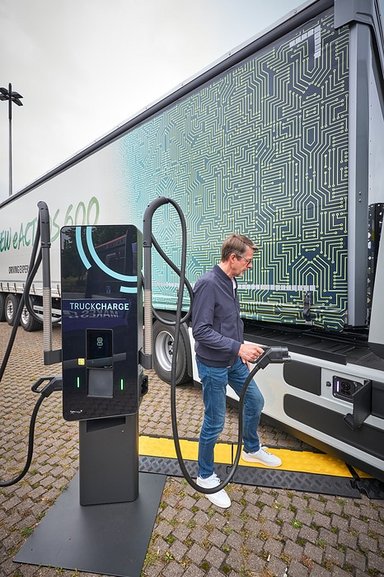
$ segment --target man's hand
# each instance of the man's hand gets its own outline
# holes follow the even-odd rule
[[[238,355],[244,363],[248,362],[253,363],[264,353],[264,349],[260,345],[251,343],[246,343],[248,344],[243,343],[240,347]]]

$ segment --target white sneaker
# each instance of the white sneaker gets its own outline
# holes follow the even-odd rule
[[[222,508],[227,508],[231,506],[231,501],[228,495],[224,489],[223,489],[215,493],[209,494],[202,493],[215,505]],[[206,478],[197,477],[196,482],[200,487],[205,488],[212,488],[216,487],[220,484],[220,480],[214,472],[210,477]]]
[[[257,452],[249,453],[245,452],[245,450],[242,451],[242,460],[250,462],[257,462],[270,467],[278,467],[282,464],[282,460],[278,457],[272,454],[265,448],[261,447]]]

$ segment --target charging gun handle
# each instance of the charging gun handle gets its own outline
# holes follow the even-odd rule
[[[252,372],[252,376],[260,369],[264,369],[268,364],[273,363],[283,363],[292,359],[289,354],[288,348],[283,346],[273,346],[271,347],[264,347],[264,353],[258,358],[254,364],[255,365],[251,372]]]
[[[51,244],[50,239],[50,220],[48,207],[44,201],[38,201],[41,244],[42,266],[43,294],[43,340],[44,356],[47,352],[52,351],[52,328],[51,324],[52,320],[51,281],[50,264],[50,248]]]

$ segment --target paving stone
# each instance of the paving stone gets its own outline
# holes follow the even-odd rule
[[[253,534],[250,535],[249,534],[244,542],[245,547],[249,550],[249,551],[257,553],[257,552],[261,551],[264,545],[264,541],[258,538]]]
[[[382,521],[369,521],[368,526],[368,530],[369,532],[384,536],[384,518],[382,518]]]
[[[266,541],[264,545],[264,549],[267,553],[272,555],[276,557],[280,556],[284,546],[284,543],[275,539],[270,538]]]
[[[188,547],[180,541],[176,540],[171,546],[170,548],[170,552],[176,560],[180,561],[184,556],[188,550]]]
[[[241,549],[232,549],[228,554],[226,560],[226,564],[235,570],[240,571],[241,568],[244,562],[243,557],[241,553]]]
[[[380,555],[369,552],[367,556],[367,560],[368,568],[372,571],[380,571],[380,575],[384,575],[384,551],[382,548],[380,551]]]
[[[228,537],[226,542],[231,548],[236,550],[240,550],[241,547],[244,541],[244,540],[243,536],[235,532],[232,532]]]
[[[326,569],[316,564],[314,564],[311,570],[311,577],[331,577],[331,573]]]
[[[191,531],[188,527],[182,525],[173,529],[173,536],[174,536],[181,541],[185,541],[189,535],[190,535]]]
[[[332,576],[335,577],[350,577],[355,573],[354,569],[352,574],[350,570],[345,570],[339,567],[334,567],[333,569]]]
[[[336,546],[338,541],[337,535],[333,532],[323,528],[320,528],[319,533],[319,537],[318,542],[323,542],[330,546]]]
[[[202,563],[201,562],[204,558],[206,554],[206,551],[199,544],[195,543],[188,551],[186,554],[194,563],[198,564]]]
[[[269,573],[273,575],[284,575],[285,572],[286,574],[287,567],[286,563],[284,561],[273,555],[271,555],[266,565],[266,567]]]
[[[305,555],[314,561],[319,564],[321,564],[323,558],[324,552],[320,547],[317,547],[311,543],[306,543],[305,547],[304,548],[304,555]]]
[[[282,527],[280,532],[281,536],[287,539],[289,539],[293,541],[296,541],[299,534],[299,528],[294,527],[290,524],[286,523],[284,523]]]
[[[163,537],[167,537],[172,531],[172,525],[171,525],[165,520],[163,521],[161,521],[156,527],[156,533],[162,536]]]
[[[340,531],[339,536],[338,542],[339,544],[351,549],[355,549],[357,546],[357,537],[351,533],[348,533],[344,531]]]
[[[146,566],[144,566],[143,571],[146,576],[147,577],[157,577],[161,574],[163,570],[164,564],[158,561],[154,562],[156,563],[152,563]]]
[[[168,565],[163,568],[162,574],[166,577],[180,577],[184,572],[184,567],[175,561],[171,561]]]
[[[302,557],[304,552],[304,548],[296,543],[292,542],[294,541],[289,540],[285,545],[284,548],[284,552],[285,556],[289,557],[296,560],[300,560]]]
[[[359,568],[361,570],[365,570],[366,568],[366,559],[363,554],[360,553],[356,551],[348,549],[346,553],[346,563],[355,568]]]
[[[310,527],[306,526],[303,526],[300,530],[299,534],[300,538],[301,538],[312,543],[316,543],[316,542],[318,538],[318,531],[315,530]]]
[[[217,529],[216,528],[209,534],[208,538],[210,543],[214,544],[219,547],[221,547],[224,542],[225,542],[227,538],[225,534]]]
[[[226,554],[217,547],[213,546],[212,546],[205,558],[211,565],[217,568],[219,568],[223,562],[226,557]]]
[[[312,523],[313,519],[313,514],[308,512],[304,510],[298,510],[295,517],[295,520],[302,524],[309,525]]]
[[[215,567],[211,567],[207,573],[207,577],[222,577],[223,575],[224,574]]]
[[[226,517],[216,512],[210,519],[210,525],[218,529],[222,529],[228,524],[232,525],[232,520],[227,519]]]
[[[327,546],[324,555],[324,560],[328,565],[329,561],[332,565],[337,565],[341,567],[345,564],[345,554],[341,551],[335,548],[336,547]]]
[[[191,531],[190,536],[193,540],[199,543],[201,543],[205,542],[208,538],[209,532],[199,526]]]
[[[307,567],[306,567],[296,560],[294,559],[290,564],[289,568],[289,572],[288,575],[292,575],[292,577],[306,577],[309,575],[309,571]]]
[[[364,551],[368,551],[375,552],[378,550],[377,545],[377,540],[374,539],[365,534],[362,534],[358,535],[358,546],[360,550]]]
[[[205,572],[195,565],[189,565],[183,575],[185,577],[203,577],[205,574]]]
[[[328,516],[324,515],[320,513],[316,513],[313,518],[313,524],[320,527],[329,528],[331,527],[331,518]]]
[[[263,575],[263,572],[266,566],[266,561],[259,556],[256,552],[248,555],[244,560],[244,568],[246,573],[247,569],[251,576],[256,575]]]

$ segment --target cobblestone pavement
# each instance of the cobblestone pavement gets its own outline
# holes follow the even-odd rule
[[[233,502],[229,510],[221,510],[210,504],[206,498],[197,493],[182,479],[168,477],[165,485],[142,572],[142,577],[217,577],[221,576],[232,577],[311,577],[384,576],[384,501],[370,500],[365,496],[355,499],[289,490],[263,488],[234,484],[227,488]],[[0,490],[0,577],[92,577],[87,573],[15,563],[13,557],[75,474],[78,464],[78,424],[63,421],[61,414],[61,394],[56,392],[44,401],[37,419],[34,456],[29,473],[17,484]],[[60,374],[60,366],[44,367],[42,360],[42,333],[26,333],[19,329],[16,343],[0,387],[0,475],[2,480],[15,477],[25,463],[29,419],[37,397],[29,388],[39,377]],[[140,410],[140,430],[141,434],[171,436],[171,427],[168,386],[149,371],[150,390],[142,402]],[[200,391],[188,384],[177,391],[180,436],[196,439],[200,427],[201,409]],[[302,448],[300,442],[276,429],[262,425],[261,434],[263,444],[287,448]],[[227,422],[222,441],[235,441],[237,437],[236,409],[228,408]],[[0,326],[0,358],[4,354],[11,328],[3,322]],[[54,332],[54,348],[60,348],[60,331],[58,327]]]

